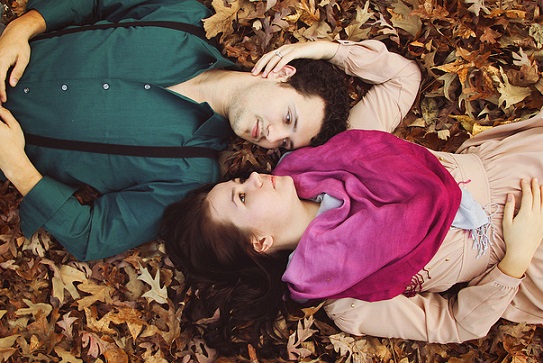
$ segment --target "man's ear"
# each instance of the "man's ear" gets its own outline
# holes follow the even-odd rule
[[[264,253],[268,252],[273,245],[274,241],[272,236],[266,236],[262,237],[252,236],[251,238],[251,242],[255,251],[259,252],[260,253]]]
[[[279,81],[284,82],[288,81],[296,72],[296,68],[288,64],[284,66],[278,71],[276,72],[270,72],[267,77],[269,79],[274,79]]]

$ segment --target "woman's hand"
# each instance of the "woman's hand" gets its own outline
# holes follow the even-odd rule
[[[297,43],[284,45],[277,49],[264,54],[258,61],[253,68],[251,72],[254,75],[258,75],[261,71],[263,77],[266,77],[271,71],[276,72],[292,60],[304,58],[307,59],[320,59],[329,60],[335,55],[339,47],[339,43],[328,41],[313,41],[311,42],[299,42]]]
[[[41,15],[36,10],[32,10],[9,23],[0,37],[0,102],[7,102],[6,85],[6,80],[9,69],[13,66],[9,79],[9,83],[13,88],[22,76],[29,62],[31,53],[29,41],[32,37],[45,31],[46,27],[45,21]]]
[[[543,189],[539,184],[537,179],[532,179],[531,183],[525,180],[521,181],[522,196],[518,214],[514,216],[515,199],[512,195],[508,194],[506,203],[504,208],[503,227],[504,240],[506,245],[506,252],[504,257],[497,266],[504,273],[510,276],[518,278],[523,276],[543,238]]]

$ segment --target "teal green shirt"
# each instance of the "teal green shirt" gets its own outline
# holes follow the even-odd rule
[[[151,26],[84,31],[32,42],[31,62],[15,88],[9,87],[7,108],[11,110],[27,133],[62,139],[139,146],[199,146],[221,150],[232,133],[227,120],[212,111],[207,103],[198,104],[164,88],[189,79],[208,69],[234,67],[219,51],[198,37],[178,30]],[[64,150],[27,145],[26,153],[44,177],[24,198],[20,206],[21,228],[26,237],[42,226],[79,259],[88,260],[110,256],[131,248],[156,237],[161,216],[166,206],[184,197],[186,193],[204,183],[216,181],[220,175],[217,160],[204,158],[169,159],[113,155]],[[30,0],[27,9],[37,9],[45,19],[48,31],[87,24],[133,21],[171,21],[193,24],[201,27],[201,19],[211,15],[206,7],[193,0],[104,0],[100,1],[64,0]],[[91,206],[81,205],[72,194],[83,183],[91,185],[103,194]]]

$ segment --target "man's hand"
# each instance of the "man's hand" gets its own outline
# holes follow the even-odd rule
[[[24,196],[41,180],[42,176],[35,168],[28,158],[24,150],[25,142],[23,133],[19,123],[13,116],[10,111],[0,106],[0,169],[4,174],[20,192]]]
[[[537,179],[532,179],[531,183],[525,180],[521,181],[522,196],[518,213],[514,217],[514,212],[515,202],[513,196],[509,194],[504,208],[503,225],[504,240],[506,245],[506,252],[504,257],[498,265],[499,269],[504,273],[510,276],[518,278],[523,276],[543,238],[543,189],[539,184]]]
[[[9,68],[13,66],[13,69],[9,78],[9,84],[14,87],[22,76],[30,60],[30,54],[31,52],[29,42],[30,39],[46,30],[46,23],[42,16],[36,10],[32,10],[9,23],[0,37],[0,102],[7,102],[6,87],[6,80]]]

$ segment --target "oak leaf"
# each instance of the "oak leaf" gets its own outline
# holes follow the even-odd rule
[[[391,21],[394,27],[402,29],[406,31],[414,37],[421,31],[422,26],[422,22],[420,17],[414,13],[412,8],[409,8],[402,0],[397,0],[396,2],[392,3],[393,9],[389,10],[392,16]]]
[[[508,109],[513,105],[522,101],[531,94],[531,90],[527,87],[520,87],[512,85],[509,81],[507,76],[500,67],[501,80],[498,76],[492,77],[498,84],[498,90],[500,94],[498,103],[500,106],[505,103],[504,109]]]
[[[8,336],[6,337],[0,338],[0,349],[11,348],[17,339],[20,335],[19,334],[15,334],[15,335]]]
[[[215,11],[215,14],[208,18],[202,20],[204,24],[204,28],[206,32],[206,37],[211,38],[216,37],[219,33],[223,33],[223,37],[232,34],[234,30],[232,23],[237,17],[239,12],[245,7],[250,8],[255,7],[247,0],[235,0],[231,1],[213,0],[212,5]]]
[[[543,47],[543,25],[539,23],[533,23],[532,25],[531,23],[529,30],[529,34],[534,40],[537,44],[538,49]]]
[[[49,304],[43,303],[39,303],[33,304],[30,300],[26,299],[22,299],[24,303],[29,307],[27,308],[20,308],[14,313],[18,316],[26,315],[30,315],[37,316],[37,315],[40,311],[45,314],[45,317],[49,315],[53,309],[53,307]]]
[[[484,0],[466,0],[464,1],[468,4],[473,4],[467,10],[473,13],[477,16],[479,16],[482,9],[485,14],[489,14],[490,12],[488,8],[484,5]]]
[[[125,294],[129,300],[135,301],[142,296],[144,287],[143,283],[138,279],[138,275],[133,267],[129,265],[126,265],[123,267],[129,278],[129,280],[126,284],[127,290]]]
[[[62,320],[58,321],[57,324],[63,330],[63,334],[69,338],[71,339],[72,337],[72,331],[73,323],[78,320],[78,319],[79,318],[70,316],[71,312],[64,314]]]
[[[108,285],[98,285],[94,283],[89,281],[85,281],[77,286],[78,290],[91,294],[75,301],[78,303],[78,310],[82,310],[92,305],[97,301],[100,301],[106,303],[112,303],[113,301],[111,297],[111,293],[116,290]]]
[[[368,37],[369,31],[368,29],[366,30],[361,29],[361,26],[374,16],[374,13],[369,10],[370,1],[367,1],[362,9],[358,4],[356,7],[356,14],[355,19],[344,28],[344,30],[347,36],[347,40],[358,41],[364,40]]]
[[[151,275],[147,268],[142,267],[140,266],[141,275],[137,278],[143,281],[148,284],[152,288],[141,296],[151,300],[153,300],[160,304],[168,304],[168,297],[166,285],[161,287],[160,280],[160,271],[157,272],[154,278]]]
[[[53,271],[52,285],[53,289],[52,296],[58,299],[61,306],[64,304],[65,297],[64,291],[66,290],[73,299],[79,299],[80,295],[74,284],[76,282],[83,282],[87,280],[86,274],[79,270],[68,265],[61,265],[59,269],[52,260],[42,259],[41,262],[50,266]]]
[[[76,357],[70,352],[66,351],[65,349],[58,345],[54,347],[54,350],[57,355],[62,360],[58,363],[83,363],[83,360],[80,359]]]
[[[81,333],[82,343],[82,347],[89,347],[87,354],[95,358],[104,353],[111,343],[109,343],[101,339],[97,334],[91,332],[83,331]]]
[[[289,337],[287,344],[287,348],[289,356],[289,359],[294,360],[300,358],[304,358],[310,356],[313,352],[305,347],[299,346],[314,334],[317,330],[311,328],[315,319],[312,315],[307,318],[298,321],[297,329]]]
[[[107,349],[103,352],[104,357],[106,358],[107,362],[124,363],[128,363],[129,361],[128,356],[124,350],[123,350],[119,347],[113,344],[110,344]]]

